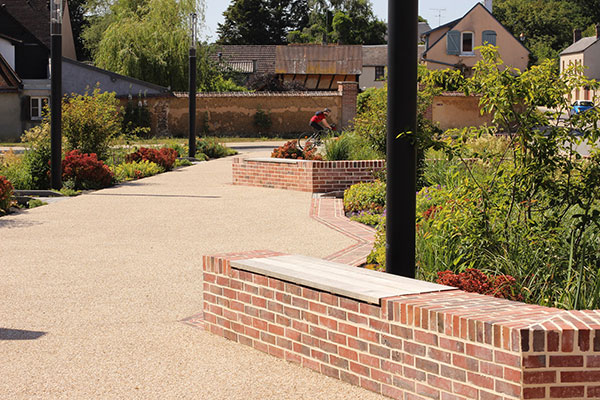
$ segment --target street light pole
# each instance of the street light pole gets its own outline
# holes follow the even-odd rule
[[[395,0],[388,0],[388,77],[387,154],[386,243],[386,272],[411,278],[415,276],[415,248],[416,168],[416,150],[412,135],[397,138],[400,133],[416,133],[417,117],[417,50],[418,0],[399,1]]]
[[[50,0],[50,6],[51,52],[51,97],[50,101],[51,119],[51,184],[52,188],[58,190],[62,188],[62,173],[61,169],[62,153],[61,147],[62,135],[61,125],[62,117],[61,103],[62,99],[62,32],[63,0]]]
[[[190,13],[191,27],[191,37],[189,53],[189,146],[189,157],[194,159],[196,151],[196,72],[196,53],[197,39],[196,35],[197,21],[197,13]]]

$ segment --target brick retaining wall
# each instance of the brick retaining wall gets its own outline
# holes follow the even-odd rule
[[[294,160],[271,158],[252,158],[236,157],[233,161],[233,184],[295,190],[316,193],[324,193],[343,190],[356,183],[373,181],[373,171],[385,169],[385,162],[381,160],[363,161],[320,161]]]
[[[324,374],[393,398],[406,400],[517,399],[600,398],[600,311],[565,311],[520,303],[454,290],[443,292],[384,298],[379,305],[366,303],[232,267],[229,261],[258,257],[268,257],[275,253],[262,252],[258,253],[204,257],[204,314],[206,330]]]

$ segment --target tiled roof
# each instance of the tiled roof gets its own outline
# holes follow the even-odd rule
[[[362,46],[363,66],[387,66],[387,62],[388,50],[387,45],[372,45],[368,46]]]
[[[0,3],[4,6],[6,11],[22,25],[26,29],[31,33],[42,43],[50,49],[50,32],[49,11],[47,1],[43,0],[0,0]]]
[[[600,39],[594,36],[590,37],[585,37],[579,40],[568,47],[559,54],[564,55],[584,52],[588,48],[594,44]]]
[[[15,72],[0,53],[0,92],[10,92],[15,91],[20,87],[21,81]]]
[[[231,65],[241,65],[241,63],[252,63],[256,60],[256,70],[252,72],[265,73],[275,73],[276,45],[221,45],[215,47],[215,54],[211,57],[213,60],[222,62]]]

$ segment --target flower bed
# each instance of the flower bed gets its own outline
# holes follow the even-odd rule
[[[342,191],[356,183],[373,181],[373,171],[383,170],[385,166],[384,160],[338,161],[321,161],[266,158],[250,158],[236,157],[233,162],[233,184],[294,190],[317,193],[322,193]]]

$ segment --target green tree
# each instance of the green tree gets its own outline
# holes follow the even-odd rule
[[[225,18],[224,22],[218,25],[217,31],[219,35],[218,44],[283,44],[287,42],[287,33],[292,30],[304,28],[308,22],[308,7],[307,0],[296,1],[284,0],[234,0],[223,14]]]
[[[80,60],[89,59],[89,53],[85,50],[82,34],[86,27],[88,22],[85,16],[86,8],[86,0],[68,0],[68,4],[70,17],[77,59]]]
[[[592,22],[596,24],[600,23],[600,0],[573,0],[579,6],[582,13],[584,15],[591,19]]]
[[[592,21],[582,10],[576,2],[557,0],[495,0],[494,5],[494,16],[510,31],[518,38],[523,35],[524,45],[531,50],[534,60],[540,62],[548,58],[557,58],[559,53],[572,43],[572,33],[574,28],[584,29],[590,25]]]
[[[336,42],[340,44],[362,44],[369,45],[385,43],[385,35],[387,31],[386,24],[376,18],[372,10],[372,4],[370,0],[313,0],[310,4],[309,24],[305,29],[289,32],[288,41],[296,43]]]

